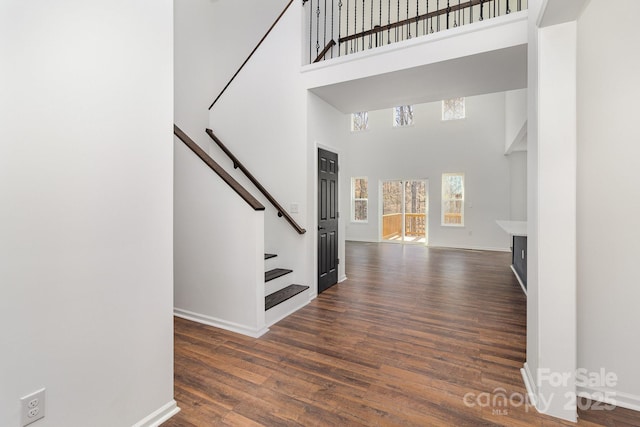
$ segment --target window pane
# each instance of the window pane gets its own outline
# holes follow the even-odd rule
[[[383,215],[402,213],[402,181],[389,181],[383,183]]]
[[[366,221],[367,219],[367,210],[368,204],[367,200],[355,200],[354,203],[354,220],[359,221]]]
[[[352,114],[352,131],[363,131],[368,129],[368,112],[357,112]]]
[[[442,101],[442,120],[454,120],[461,119],[465,118],[465,98],[461,97]]]
[[[394,127],[409,126],[413,124],[413,107],[410,105],[403,106],[399,106],[394,108]]]
[[[367,191],[367,180],[362,178],[356,178],[354,181],[354,198],[357,199],[366,199],[368,198]]]
[[[442,225],[464,225],[464,174],[450,174],[446,173],[442,175]]]

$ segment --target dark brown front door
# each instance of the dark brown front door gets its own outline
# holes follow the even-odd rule
[[[338,263],[338,154],[318,148],[318,294],[337,283],[338,275],[337,267]]]

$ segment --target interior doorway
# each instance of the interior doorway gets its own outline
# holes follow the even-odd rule
[[[380,201],[381,219],[381,237],[383,241],[428,244],[428,179],[412,179],[410,180],[385,180],[380,183],[381,196]]]
[[[318,153],[318,226],[317,234],[318,250],[318,269],[317,273],[318,287],[318,293],[322,292],[338,282],[338,171],[338,154],[319,148]]]

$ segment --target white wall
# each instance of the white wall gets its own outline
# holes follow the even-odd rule
[[[495,220],[508,218],[510,202],[509,163],[504,154],[504,134],[505,100],[504,93],[499,93],[466,98],[466,119],[457,121],[441,121],[441,102],[414,105],[414,125],[406,128],[393,128],[393,115],[391,109],[369,111],[369,130],[364,132],[353,132],[348,135],[345,150],[348,158],[347,169],[341,178],[348,180],[353,176],[367,176],[369,183],[369,223],[347,223],[346,232],[347,240],[379,241],[380,229],[378,190],[380,180],[391,179],[429,179],[429,245],[452,247],[509,250],[509,237],[496,225]],[[451,227],[441,226],[441,175],[446,172],[463,172],[465,176],[465,227]],[[342,199],[343,204],[349,204],[349,197]],[[348,118],[344,126],[349,126]]]
[[[505,120],[505,153],[509,153],[513,151],[522,151],[526,150],[527,113],[527,88],[510,91],[505,92],[505,111],[506,115]]]
[[[175,26],[174,78],[175,104],[174,119],[176,124],[201,146],[206,149],[210,143],[205,131],[209,124],[209,115],[208,108],[216,97],[263,36],[287,3],[286,0],[174,0]]]
[[[174,204],[175,226],[175,297],[174,306],[176,315],[253,336],[259,336],[265,332],[264,296],[263,288],[264,274],[264,211],[255,211],[216,174],[211,170],[179,140],[175,137],[175,197]]]
[[[576,351],[576,125],[576,22],[572,21],[538,29],[538,124],[537,157],[538,161],[537,180],[538,190],[537,199],[538,293],[537,302],[538,322],[538,360],[539,368],[555,374],[566,375],[566,380],[558,383],[545,378],[544,371],[539,371],[537,378],[539,396],[541,400],[538,409],[547,414],[574,421],[578,418],[575,403],[571,397],[575,391]]]
[[[349,212],[350,206],[348,197],[350,189],[348,178],[345,173],[345,166],[348,162],[346,155],[345,144],[349,131],[348,117],[334,108],[312,93],[308,91],[308,140],[309,144],[308,159],[308,186],[310,190],[308,196],[308,210],[310,214],[310,231],[316,235],[318,206],[317,187],[318,175],[317,166],[317,148],[323,148],[338,154],[339,176],[338,190],[339,202],[338,210],[340,214],[338,230],[338,256],[341,261],[338,267],[338,280],[343,281],[346,277],[345,268],[346,264],[345,253],[345,225],[349,220]],[[310,239],[311,245],[309,252],[309,265],[312,266],[313,271],[317,271],[317,246],[315,239]],[[317,277],[316,279],[313,292],[317,293]]]
[[[20,397],[46,386],[46,416],[37,426],[132,426],[157,410],[160,417],[175,409],[173,396],[172,239],[172,5],[171,1],[115,0],[103,3],[65,0],[55,2],[7,0],[0,5],[0,80],[4,83],[0,102],[0,126],[3,132],[0,148],[0,321],[3,350],[0,354],[0,426],[20,426]]]
[[[176,140],[175,149],[175,307],[177,315],[254,336],[264,333],[264,212],[256,213],[230,188],[187,149],[182,143]],[[233,172],[233,168],[225,154],[216,148],[204,131],[210,126],[208,107],[259,41],[285,6],[285,0],[267,2],[255,0],[178,0],[174,2],[175,16],[175,103],[174,122],[229,172]],[[258,191],[244,179],[244,186],[257,197]],[[223,105],[228,94],[218,101]]]
[[[510,203],[510,210],[509,219],[519,221],[526,221],[527,217],[527,151],[512,152],[507,157],[509,164]]]
[[[308,212],[308,176],[307,93],[301,83],[300,70],[301,41],[299,36],[301,25],[301,4],[296,2],[290,8],[210,113],[210,126],[218,136],[273,196],[308,233],[300,236],[284,218],[279,218],[276,211],[245,177],[233,169],[231,161],[216,147],[212,149],[213,156],[257,197],[266,206],[265,217],[265,251],[277,254],[278,267],[293,269],[293,273],[286,276],[291,282],[311,286],[315,279],[315,274],[308,264],[309,239],[314,239],[313,213]],[[298,204],[298,213],[291,213],[291,204]]]
[[[640,87],[636,81],[640,71],[640,56],[630,53],[628,41],[640,39],[640,31],[634,18],[640,14],[640,3],[630,0],[618,1],[614,10],[606,0],[592,0],[578,22],[578,200],[577,234],[578,253],[578,366],[597,372],[601,367],[617,374],[619,379],[614,389],[620,405],[640,410],[640,368],[638,361],[640,342],[637,338],[636,327],[640,322],[638,303],[640,299],[637,270],[637,243],[640,239],[640,227],[635,219],[640,217],[640,201],[637,196],[640,177],[637,161],[640,155],[636,100],[640,97]]]

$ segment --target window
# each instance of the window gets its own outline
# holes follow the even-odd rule
[[[394,119],[393,126],[396,127],[410,126],[413,125],[413,109],[412,105],[406,105],[402,106],[398,106],[394,108]]]
[[[351,127],[351,131],[355,132],[368,130],[368,112],[360,112],[352,113]]]
[[[442,176],[442,213],[441,224],[444,226],[464,226],[464,174],[458,173],[444,173]]]
[[[443,121],[464,119],[466,117],[465,112],[465,97],[455,98],[442,101],[442,119]]]
[[[368,194],[367,177],[352,177],[351,182],[351,189],[352,207],[351,222],[368,222]]]

